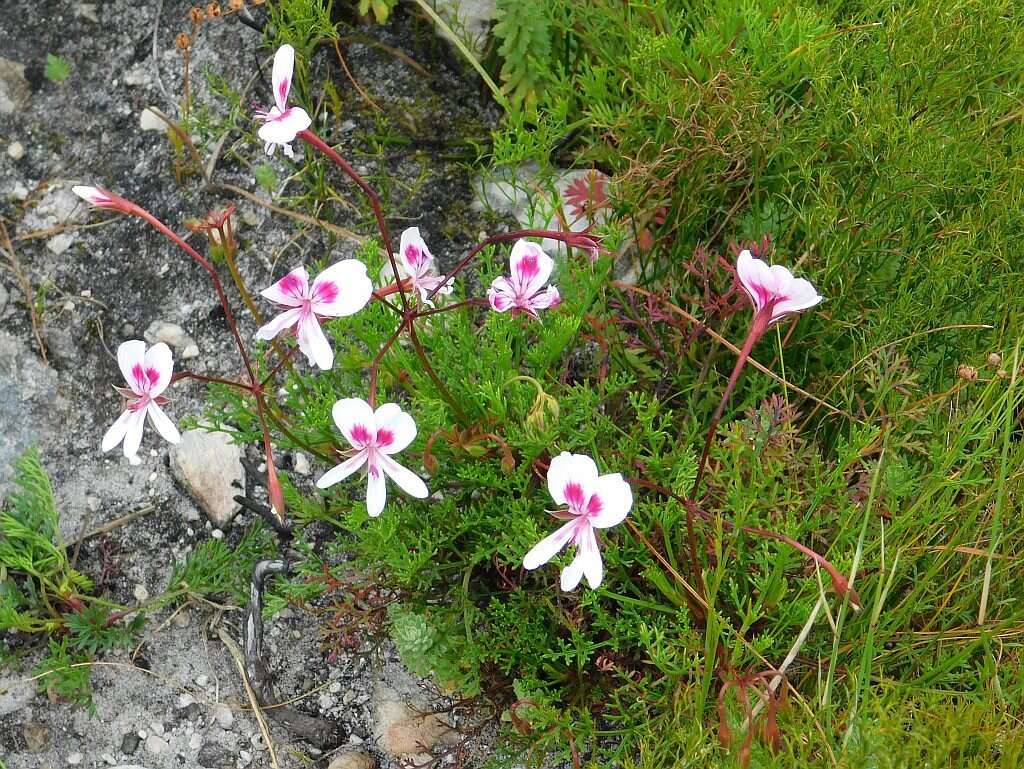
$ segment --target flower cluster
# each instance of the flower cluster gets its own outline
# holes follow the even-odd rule
[[[361,260],[345,259],[330,265],[311,281],[305,266],[300,264],[260,293],[281,312],[257,329],[256,338],[277,344],[291,335],[311,366],[331,370],[335,356],[323,322],[356,314],[375,297],[402,315],[402,326],[377,356],[378,360],[415,315],[439,312],[410,310],[409,301],[433,308],[433,299],[451,294],[453,277],[486,243],[517,239],[511,251],[509,275],[495,278],[487,292],[487,302],[494,311],[539,319],[540,312],[557,307],[562,299],[557,287],[549,284],[555,261],[534,242],[518,236],[554,236],[596,258],[601,240],[588,234],[527,231],[489,239],[473,250],[451,274],[439,274],[434,257],[416,226],[403,231],[396,259],[375,194],[341,157],[308,130],[312,120],[302,108],[288,105],[294,66],[294,50],[286,44],[277,51],[273,67],[274,106],[255,115],[262,123],[258,133],[270,155],[280,146],[289,157],[293,156],[292,142],[301,137],[330,157],[369,194],[393,266],[395,284],[375,289]],[[105,190],[81,185],[73,191],[92,205],[143,218],[182,248],[210,273],[242,357],[250,383],[244,384],[185,372],[174,376],[171,350],[163,343],[147,348],[143,341],[127,341],[118,348],[117,360],[128,387],[116,388],[125,398],[125,410],[102,437],[103,452],[122,444],[124,455],[136,465],[146,418],[164,439],[177,443],[180,433],[161,408],[168,403],[163,394],[173,379],[188,377],[238,386],[252,395],[263,428],[271,503],[280,517],[285,509],[271,454],[270,434],[262,413],[267,409],[264,387],[276,371],[261,381],[242,341],[213,264],[141,207]],[[524,569],[535,570],[572,543],[576,554],[560,575],[562,590],[574,590],[585,577],[592,589],[601,585],[604,569],[597,532],[623,522],[634,504],[631,486],[620,473],[600,474],[595,460],[588,456],[563,452],[551,460],[547,474],[548,490],[559,509],[550,513],[564,524],[535,545],[523,558]],[[376,372],[372,372],[369,400],[356,397],[337,399],[332,408],[333,422],[351,449],[342,454],[343,460],[321,476],[315,485],[324,490],[364,469],[366,480],[366,510],[371,517],[380,516],[386,504],[388,479],[411,497],[424,500],[430,493],[422,478],[393,458],[411,444],[418,433],[413,417],[394,402],[375,406]],[[709,444],[718,418],[752,345],[771,324],[817,304],[822,299],[807,280],[796,278],[785,267],[769,265],[744,250],[738,257],[735,273],[754,306],[754,318],[744,348],[709,432]],[[401,292],[402,310],[387,302],[386,295]],[[698,485],[707,455],[707,445],[696,476]],[[294,351],[277,350],[282,365]]]

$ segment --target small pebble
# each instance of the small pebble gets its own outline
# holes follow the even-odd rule
[[[121,752],[126,755],[134,755],[138,748],[141,742],[141,738],[135,733],[128,733],[123,736],[121,744]]]
[[[167,742],[162,738],[154,734],[146,738],[145,745],[146,752],[152,755],[159,755],[165,752],[169,746]]]
[[[220,528],[212,530],[211,535],[214,539],[219,539],[217,540],[223,539],[224,535],[223,531]]]
[[[103,753],[100,758],[103,762],[107,764],[112,766],[118,763],[114,756],[108,753]]]
[[[67,764],[72,765],[76,765],[80,764],[84,759],[84,755],[80,752],[74,752],[69,754],[66,758]]]
[[[214,714],[215,719],[221,727],[226,730],[230,729],[234,721],[234,716],[231,710],[227,705],[221,704],[216,706]]]
[[[158,722],[151,722],[150,726],[152,733],[158,735],[164,735],[164,727],[162,723]]]
[[[149,599],[150,595],[145,585],[140,583],[136,585],[133,592],[134,596],[139,603],[145,603]]]
[[[25,154],[25,148],[20,142],[16,141],[10,143],[7,149],[8,156],[13,160],[17,161],[23,158]]]
[[[204,688],[208,685],[209,681],[209,677],[205,674],[201,674],[194,679],[197,685]]]

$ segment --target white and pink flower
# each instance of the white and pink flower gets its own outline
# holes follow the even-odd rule
[[[408,494],[416,498],[427,498],[429,491],[419,476],[396,462],[391,456],[406,448],[414,440],[417,431],[414,420],[395,403],[384,403],[374,411],[366,401],[356,398],[338,400],[333,406],[332,415],[337,427],[356,452],[353,456],[325,473],[315,484],[322,490],[347,478],[365,465],[367,469],[367,487],[366,500],[368,515],[378,517],[383,510],[386,500],[385,475]]]
[[[591,588],[596,588],[602,583],[603,567],[596,531],[619,524],[624,520],[632,506],[633,499],[631,488],[619,473],[599,475],[595,461],[588,456],[564,452],[551,460],[547,478],[550,493],[556,504],[566,505],[568,509],[551,513],[555,517],[568,522],[533,547],[523,559],[523,567],[531,571],[548,562],[569,543],[576,545],[576,554],[573,560],[561,573],[561,588],[565,591],[574,590],[585,575]]]
[[[515,243],[510,256],[511,277],[500,276],[493,281],[488,291],[488,300],[492,308],[500,313],[510,310],[514,313],[523,312],[538,319],[538,310],[553,308],[561,302],[557,287],[547,285],[554,266],[554,261],[535,243],[521,238]]]
[[[400,270],[410,281],[413,288],[418,291],[423,301],[432,306],[432,302],[427,300],[428,295],[437,288],[437,295],[447,295],[453,293],[450,281],[446,283],[444,277],[438,275],[434,259],[417,227],[411,227],[403,231],[400,242],[399,265]]]
[[[348,316],[357,312],[369,302],[374,290],[364,264],[358,260],[348,259],[339,262],[321,272],[310,286],[308,274],[304,266],[297,267],[260,294],[285,310],[260,328],[256,335],[258,339],[269,340],[294,327],[299,347],[311,364],[326,370],[333,366],[333,351],[320,325],[320,319]]]
[[[92,205],[101,208],[126,212],[131,213],[128,209],[130,204],[122,198],[100,187],[82,185],[72,186],[72,192],[76,195]]]
[[[749,250],[744,250],[738,255],[736,269],[739,280],[755,307],[755,316],[763,314],[767,317],[767,326],[775,323],[788,315],[796,313],[817,305],[823,299],[808,280],[794,277],[790,270],[780,265],[770,265],[751,254]]]
[[[178,430],[161,408],[169,401],[161,395],[170,383],[173,372],[173,356],[166,343],[159,343],[147,349],[145,342],[140,340],[131,340],[123,343],[118,347],[117,356],[119,366],[127,384],[126,388],[114,387],[126,400],[126,409],[103,436],[101,447],[103,452],[109,451],[119,444],[123,444],[123,453],[134,466],[141,463],[138,454],[147,415],[155,430],[170,443],[177,443],[181,440]]]
[[[255,117],[265,123],[259,128],[258,135],[265,143],[266,154],[272,156],[277,146],[281,146],[288,157],[295,156],[291,145],[298,133],[311,126],[311,119],[303,108],[295,106],[289,107],[287,102],[292,82],[294,66],[294,48],[286,43],[278,49],[274,58],[272,76],[275,104],[267,111],[257,111]]]

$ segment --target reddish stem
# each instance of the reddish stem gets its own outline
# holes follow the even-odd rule
[[[172,375],[171,382],[172,383],[182,380],[189,379],[209,383],[223,384],[241,389],[251,393],[252,389],[251,386],[237,381],[218,377],[202,375],[186,371],[181,371]]]
[[[384,355],[387,351],[394,343],[408,324],[408,320],[404,318],[397,328],[379,351],[371,364],[368,401],[371,408],[376,408],[376,400],[378,376],[380,364]]]
[[[313,132],[307,129],[299,132],[297,136],[318,149],[325,155],[358,185],[368,198],[376,220],[378,228],[383,239],[401,299],[402,309],[408,312],[409,306],[408,299],[402,285],[389,230],[385,220],[378,195],[370,185],[355,170],[344,158]]]
[[[719,423],[727,403],[754,346],[767,328],[770,320],[774,302],[771,302],[754,315],[751,325],[721,400],[712,416],[691,494],[692,498],[696,499],[705,470],[711,446]]]

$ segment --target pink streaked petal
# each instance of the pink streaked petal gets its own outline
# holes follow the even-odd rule
[[[357,259],[346,259],[332,265],[319,274],[313,283],[312,289],[313,311],[320,315],[338,317],[353,315],[367,305],[372,296],[373,286],[364,264]]]
[[[579,519],[573,519],[537,543],[523,558],[523,567],[528,570],[533,570],[548,562],[572,540],[577,530]]]
[[[361,450],[352,457],[344,461],[328,471],[316,482],[316,486],[321,489],[325,489],[344,480],[361,468],[367,461],[368,454],[366,450]]]
[[[381,404],[375,412],[374,417],[377,427],[377,445],[382,452],[389,455],[397,453],[408,447],[416,437],[417,431],[415,422],[411,416],[394,403]],[[390,440],[385,444],[382,440],[382,433],[386,433]]]
[[[290,107],[276,115],[272,110],[258,130],[258,137],[266,143],[285,145],[295,140],[298,133],[308,128],[312,122],[307,112],[302,107]]]
[[[275,102],[279,110],[285,111],[294,69],[294,49],[291,45],[285,44],[280,47],[275,54],[272,71],[272,81]]]
[[[772,312],[772,321],[778,320],[789,314],[805,310],[818,304],[823,300],[814,287],[808,280],[801,278],[794,278],[786,288],[784,298],[776,303]]]
[[[317,318],[311,313],[307,314],[301,312],[297,327],[297,340],[299,348],[306,356],[311,365],[315,365],[324,370],[329,370],[333,366],[334,354],[329,342]]]
[[[504,312],[510,309],[514,304],[514,291],[509,281],[506,277],[499,277],[494,279],[489,289],[487,294],[490,305],[493,309],[499,312]]]
[[[381,469],[407,494],[418,499],[425,499],[429,494],[429,490],[421,478],[413,472],[386,455],[379,455]]]
[[[619,524],[625,519],[633,504],[633,497],[631,487],[619,473],[601,475],[594,483],[590,504],[588,508],[591,513],[589,520],[592,526],[599,528],[606,528]]]
[[[561,300],[559,292],[557,288],[553,286],[549,286],[543,291],[537,294],[527,301],[531,309],[536,310],[541,310],[550,309],[556,307],[560,304]]]
[[[166,343],[160,342],[149,348],[144,357],[144,364],[147,383],[147,392],[152,397],[158,396],[165,391],[170,383],[173,373],[173,354]]]
[[[140,395],[145,393],[146,380],[138,375],[144,371],[146,348],[145,342],[141,340],[129,340],[120,344],[117,351],[117,359],[120,370],[126,382],[135,394]]]
[[[300,309],[292,309],[279,314],[257,330],[256,338],[263,340],[270,340],[275,338],[284,331],[295,325],[300,319],[302,312]]]
[[[769,296],[773,281],[768,265],[760,259],[753,257],[749,250],[743,250],[737,258],[736,271],[741,284],[753,303],[755,310],[760,310],[765,304]]]
[[[300,307],[309,295],[309,282],[308,273],[303,265],[295,268],[269,287],[260,292],[262,296],[279,305],[286,307]]]
[[[386,487],[384,474],[381,468],[377,465],[371,463],[367,475],[367,485],[366,502],[368,515],[371,517],[378,517],[382,512],[386,503]]]
[[[563,452],[551,460],[547,475],[549,491],[554,501],[558,504],[572,504],[566,495],[566,488],[571,484],[580,487],[580,498],[585,502],[591,495],[598,476],[597,466],[591,458],[585,455]]]
[[[361,449],[365,448],[368,442],[376,433],[377,427],[373,410],[366,401],[358,398],[347,398],[336,401],[332,409],[332,417],[339,431],[354,448]]]
[[[104,452],[108,452],[122,441],[133,417],[133,410],[126,410],[120,414],[118,418],[108,429],[103,436],[100,449]]]
[[[403,231],[400,242],[400,256],[407,273],[411,277],[421,276],[430,268],[433,257],[420,234],[418,227],[410,227]]]
[[[115,207],[113,196],[101,188],[90,186],[78,185],[72,187],[72,192],[76,195],[92,205],[100,207]]]
[[[522,296],[531,296],[541,290],[547,282],[553,270],[554,262],[536,243],[522,239],[515,243],[510,257],[511,277],[511,283],[516,293]]]
[[[163,410],[155,402],[150,402],[147,407],[147,411],[150,421],[159,434],[167,441],[175,444],[180,442],[180,434],[176,427]]]

